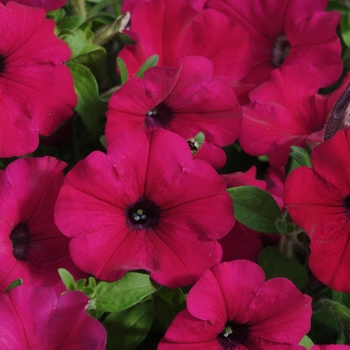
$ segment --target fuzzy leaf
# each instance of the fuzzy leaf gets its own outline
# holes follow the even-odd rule
[[[75,290],[76,288],[75,281],[72,275],[66,270],[62,268],[58,269],[58,271],[62,281],[68,290]]]

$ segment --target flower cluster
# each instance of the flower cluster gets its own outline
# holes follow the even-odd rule
[[[0,0],[0,168],[0,255],[0,319],[0,349],[87,350],[148,348],[161,350],[296,349],[328,350],[349,348],[350,283],[349,279],[350,159],[350,79],[348,59],[350,55],[350,5],[340,0],[128,0],[120,1],[70,0]]]

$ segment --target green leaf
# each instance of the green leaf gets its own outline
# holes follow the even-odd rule
[[[157,65],[159,58],[159,56],[158,55],[154,55],[150,57],[145,61],[145,62],[140,68],[136,74],[134,75],[142,78],[143,78],[144,74],[146,70]]]
[[[344,42],[347,47],[350,47],[350,13],[344,13],[342,16],[340,23],[341,35],[342,38]]]
[[[308,276],[307,272],[303,266],[296,261],[295,261],[283,256],[279,251],[271,247],[266,247],[261,253],[259,257],[259,264],[263,269],[265,273],[267,280],[272,278],[279,277],[284,277],[289,279],[295,284],[298,289],[302,289],[306,284],[308,280]]]
[[[21,286],[23,284],[23,280],[20,278],[18,279],[17,279],[10,283],[10,285],[6,288],[5,293],[14,288],[14,287]]]
[[[88,282],[88,286],[91,288],[95,289],[96,287],[96,281],[94,277],[89,277]]]
[[[63,8],[53,11],[47,12],[46,17],[54,20],[56,22],[57,26],[62,20],[65,16],[65,10]]]
[[[310,338],[306,336],[304,336],[299,345],[306,347],[307,350],[309,350],[312,348],[310,347],[314,345],[314,344]]]
[[[246,226],[254,230],[266,233],[278,233],[275,224],[277,219],[281,219],[281,212],[279,206],[270,194],[256,187],[250,186],[243,186],[226,189],[232,198],[234,209],[234,213],[237,220]]]
[[[300,165],[305,166],[312,167],[309,153],[304,149],[296,146],[291,146],[292,151],[290,154],[290,156],[294,158]]]
[[[162,331],[164,331],[168,328],[175,317],[180,311],[186,309],[186,297],[181,289],[181,288],[172,289],[162,286],[157,292],[154,297],[154,307],[155,317],[161,322],[162,326]]]
[[[71,58],[72,59],[78,56],[83,50],[86,44],[86,37],[83,31],[79,30],[74,33],[60,35],[60,39],[61,39],[67,43],[70,48],[72,53]]]
[[[107,331],[108,336],[107,339],[107,345],[106,350],[130,350],[135,349],[138,344],[140,344],[147,335],[150,329],[153,319],[153,306],[151,301],[146,301],[123,311],[116,313],[112,313],[106,317],[103,323]]]
[[[153,284],[148,274],[145,274],[133,272],[129,272],[121,279],[115,282],[99,282],[96,288],[96,309],[103,310],[109,312],[118,312],[128,308],[144,300],[156,291],[156,288]]]
[[[86,281],[86,279],[81,279],[77,281],[76,284],[76,288],[77,290],[81,290],[85,285]]]
[[[106,51],[103,47],[89,43],[87,43],[77,57],[74,58],[74,63],[78,63],[88,67],[91,71],[98,79],[102,80],[106,75]]]
[[[94,130],[98,125],[98,120],[100,112],[100,103],[98,90],[98,86],[95,78],[88,68],[78,64],[70,63],[69,62],[68,66],[72,73],[74,81],[75,91],[78,97],[78,103],[76,107],[76,111],[78,112],[87,128],[90,130]]]
[[[72,290],[76,290],[76,287],[74,279],[72,275],[66,270],[62,268],[58,269],[58,271],[62,281],[66,287],[68,291]]]
[[[324,307],[312,313],[311,329],[308,335],[313,341],[316,345],[317,344],[335,343],[338,337],[339,331],[339,327],[331,311],[327,308]]]
[[[124,84],[128,79],[128,72],[124,61],[121,57],[117,57],[117,64],[120,74],[121,80],[121,84]]]
[[[66,29],[73,30],[78,29],[80,25],[84,22],[84,19],[80,16],[71,16],[64,18],[64,19],[60,25],[60,29]]]

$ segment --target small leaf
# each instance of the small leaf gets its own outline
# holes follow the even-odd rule
[[[71,17],[66,17],[62,22],[60,26],[60,29],[65,29],[74,30],[78,28],[84,21],[84,19],[80,16],[69,16]]]
[[[136,348],[136,346],[140,344],[147,335],[151,327],[154,315],[153,314],[153,307],[151,301],[146,301],[123,311],[116,313],[112,313],[106,317],[103,323],[107,331],[108,336],[107,339],[107,345],[106,350],[131,350]]]
[[[63,8],[53,11],[47,12],[46,17],[54,20],[56,22],[57,26],[62,20],[65,16],[65,10]]]
[[[89,277],[88,282],[88,286],[91,288],[95,289],[96,287],[96,281],[94,277]]]
[[[99,138],[101,144],[102,144],[105,149],[107,149],[107,143],[105,135],[100,136],[100,140]]]
[[[87,286],[85,287],[84,287],[80,290],[84,293],[89,297],[92,297],[94,295],[95,291],[93,288]]]
[[[86,38],[84,33],[80,30],[79,30],[72,34],[66,34],[60,35],[60,39],[61,39],[67,43],[70,48],[72,53],[71,55],[71,59],[75,58],[76,57],[81,53],[84,48],[86,44]]]
[[[134,75],[142,78],[143,78],[144,74],[146,70],[157,65],[159,58],[159,56],[158,55],[154,55],[150,57],[145,61],[145,62],[140,68],[136,74]]]
[[[341,32],[341,36],[344,42],[347,47],[350,47],[350,14],[348,13],[343,13],[342,16],[340,23]]]
[[[314,345],[314,344],[310,338],[305,335],[301,341],[299,345],[306,347],[307,350],[309,350],[312,348],[310,347]]]
[[[74,82],[75,91],[78,97],[78,103],[76,107],[77,112],[78,112],[87,128],[90,130],[94,130],[98,125],[98,121],[100,109],[100,103],[98,90],[98,86],[95,78],[88,68],[78,64],[70,63],[69,62],[68,66],[72,73],[73,78]]]
[[[10,283],[10,285],[6,288],[5,293],[14,288],[14,287],[21,286],[23,284],[23,280],[20,278],[18,279],[17,279]]]
[[[311,162],[309,153],[304,149],[296,146],[291,146],[292,150],[292,151],[290,154],[290,156],[294,158],[300,165],[305,166],[311,167]]]
[[[109,312],[118,312],[128,308],[138,303],[148,297],[156,291],[156,287],[153,285],[149,275],[135,272],[129,272],[121,279],[115,282],[99,282],[96,288],[96,309],[103,310]]]
[[[128,79],[128,72],[124,61],[121,57],[117,57],[117,64],[120,74],[121,79],[121,83],[124,84]]]
[[[234,213],[237,220],[246,226],[254,230],[266,233],[278,233],[275,224],[277,219],[281,219],[281,212],[279,206],[270,194],[256,187],[250,186],[243,186],[226,189],[232,198],[234,209]]]
[[[295,261],[283,256],[279,251],[271,247],[267,247],[261,252],[259,259],[259,264],[263,269],[265,273],[267,280],[272,278],[279,277],[284,277],[289,279],[295,284],[298,289],[302,289],[306,284],[308,280],[308,276],[307,272],[302,265]]]
[[[81,279],[77,281],[76,284],[76,288],[77,290],[81,290],[85,285],[86,281],[86,279]]]
[[[68,291],[73,290],[77,289],[76,288],[75,282],[73,276],[66,270],[62,268],[58,269],[58,271],[62,281],[66,287]]]

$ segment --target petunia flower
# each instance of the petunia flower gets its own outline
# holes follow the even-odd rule
[[[262,268],[252,262],[245,260],[236,260],[231,262],[219,264],[209,269],[191,289],[187,298],[187,309],[178,314],[159,343],[158,350],[168,350],[172,349],[183,350],[224,350],[233,349],[266,350],[288,350],[304,349],[298,345],[304,335],[309,331],[312,311],[310,297],[301,293],[292,282],[284,278],[276,278],[266,281]]]
[[[270,164],[276,167],[283,166],[287,163],[291,145],[303,147],[307,144],[312,147],[323,140],[323,129],[331,109],[349,81],[350,75],[346,76],[341,85],[332,93],[328,95],[321,95],[317,93],[318,89],[315,82],[318,78],[310,73],[305,67],[301,67],[297,70],[291,66],[287,66],[272,72],[270,80],[253,90],[250,95],[251,102],[243,107],[243,117],[241,133],[238,140],[246,153],[256,156],[268,154]]]
[[[86,307],[89,301],[88,297],[81,292],[75,291],[70,291],[58,297],[52,289],[47,287],[30,287],[20,286],[12,289],[7,293],[0,295],[0,317],[2,321],[0,324],[0,349],[23,350],[101,350],[105,349],[107,336],[106,331],[101,323],[97,320],[89,316],[86,312]]]
[[[71,54],[69,47],[55,36],[54,31],[55,22],[45,18],[46,13],[44,9],[33,8],[10,2],[5,6],[0,3],[0,93],[1,97],[0,104],[1,125],[0,134],[0,157],[20,156],[34,151],[39,143],[39,134],[45,136],[52,134],[61,123],[71,117],[77,101],[70,71],[63,63],[68,60]]]
[[[341,43],[336,31],[340,18],[340,13],[335,11],[327,12],[326,9],[328,4],[328,0],[268,0],[264,1],[248,0],[243,1],[231,0],[188,0],[196,10],[214,9],[224,14],[230,19],[242,27],[249,34],[251,50],[253,58],[253,67],[249,74],[240,82],[253,87],[262,83],[267,80],[271,71],[287,65],[295,67],[297,74],[297,67],[301,65],[307,68],[311,73],[319,78],[319,87],[326,87],[332,84],[340,77],[343,67],[341,56]]]
[[[63,183],[64,175],[62,171],[66,164],[51,157],[43,158],[23,158],[13,161],[6,169],[6,171],[0,170],[0,247],[1,254],[0,277],[0,292],[4,291],[10,283],[19,278],[23,280],[24,285],[35,286],[43,285],[53,287],[58,294],[66,290],[57,272],[58,267],[68,269],[76,278],[85,276],[74,264],[70,258],[68,246],[69,240],[56,227],[53,216],[55,203],[60,187]]]
[[[338,131],[332,138],[313,149],[311,158],[312,162],[312,168],[302,167],[295,169],[288,177],[285,185],[284,200],[287,208],[293,220],[299,227],[303,228],[311,240],[310,249],[309,266],[314,275],[322,282],[336,291],[350,292],[350,282],[348,277],[350,270],[349,258],[350,252],[349,236],[350,226],[349,222],[350,202],[350,128],[343,131]]]
[[[107,154],[96,151],[83,160],[77,163],[67,175],[57,200],[55,211],[55,220],[57,225],[64,234],[72,238],[70,245],[71,256],[78,267],[100,279],[111,281],[120,279],[127,271],[145,269],[155,281],[170,288],[193,284],[207,269],[220,261],[222,254],[220,244],[216,241],[229,232],[234,223],[234,219],[231,200],[226,191],[225,183],[207,162],[193,158],[188,143],[176,134],[160,128],[147,134],[143,132],[121,134],[108,143]]]
[[[134,75],[143,63],[151,56],[157,54],[159,58],[158,65],[165,66],[178,67],[181,57],[196,55],[207,57],[213,62],[214,70],[214,75],[222,76],[230,80],[240,80],[250,72],[252,59],[247,35],[245,31],[226,16],[214,10],[210,9],[200,12],[196,11],[184,0],[155,0],[144,2],[134,8],[136,2],[126,0],[123,5],[124,9],[132,10],[130,31],[123,31],[135,41],[137,45],[127,45],[118,55],[125,60],[130,75]]]
[[[125,131],[153,130],[157,128],[164,128],[177,133],[187,140],[193,138],[200,132],[205,133],[205,143],[195,156],[203,158],[219,169],[225,164],[226,158],[225,154],[221,147],[229,145],[237,139],[240,131],[241,121],[241,108],[232,89],[224,79],[212,76],[213,72],[213,66],[209,59],[199,56],[181,58],[180,68],[164,67],[154,67],[147,70],[143,79],[135,77],[126,82],[120,89],[113,94],[108,105],[106,131],[106,137],[108,142],[117,135]]]
[[[20,4],[31,7],[41,7],[45,9],[47,11],[53,11],[58,9],[62,7],[66,4],[67,0],[0,0],[1,3],[6,4],[10,1],[13,1]]]

